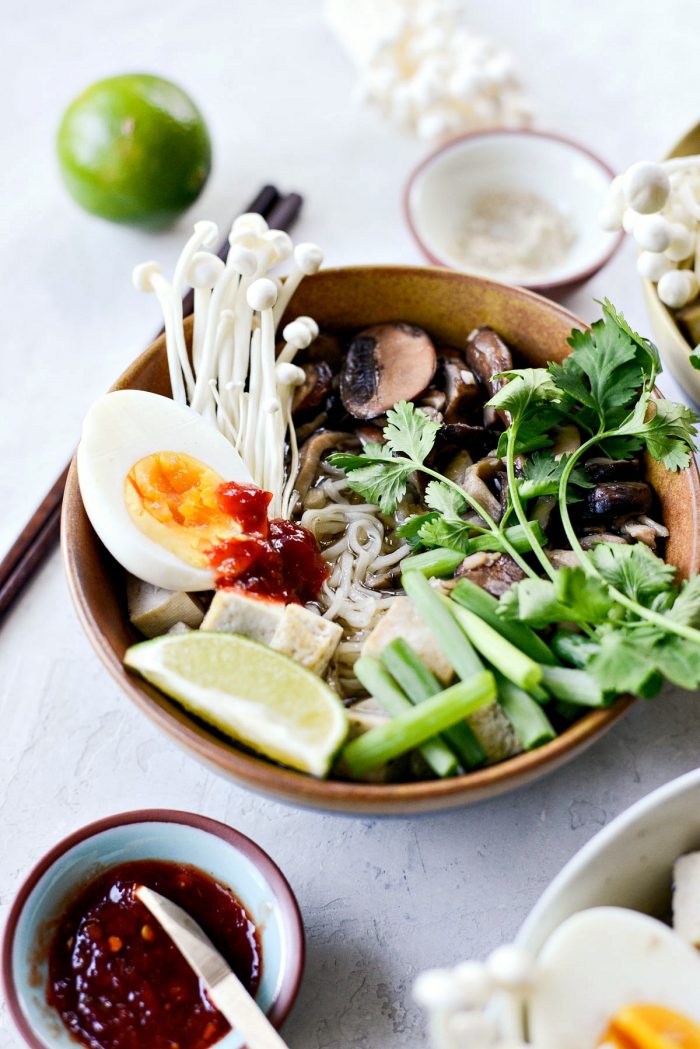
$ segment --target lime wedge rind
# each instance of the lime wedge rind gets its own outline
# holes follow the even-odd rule
[[[192,630],[189,634],[166,635],[134,645],[125,654],[125,664],[198,717],[237,741],[275,761],[318,777],[326,776],[333,759],[346,738],[348,726],[347,714],[338,696],[318,677],[286,657],[258,643],[237,635]]]

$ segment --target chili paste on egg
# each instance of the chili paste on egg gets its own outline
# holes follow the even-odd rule
[[[208,998],[200,982],[177,948],[133,892],[138,885],[144,884],[182,906],[204,930],[250,993],[255,995],[261,976],[261,945],[256,927],[240,901],[224,886],[192,866],[150,860],[129,862],[109,869],[88,884],[64,912],[50,947],[48,1002],[58,1012],[71,1035],[90,1049],[208,1049],[230,1030],[229,1024]]]

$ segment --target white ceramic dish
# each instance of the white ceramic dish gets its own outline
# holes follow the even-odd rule
[[[681,854],[700,848],[700,770],[695,770],[657,789],[624,812],[586,844],[563,869],[541,896],[520,930],[516,942],[535,956],[550,935],[565,919],[584,909],[601,906],[621,906],[662,917],[669,912],[673,863]],[[524,1037],[523,1018],[513,1011],[504,1018],[513,1037]]]
[[[589,278],[608,261],[621,242],[623,234],[603,232],[599,227],[598,214],[605,192],[614,173],[605,163],[585,148],[557,135],[529,130],[493,130],[472,133],[448,142],[423,161],[410,178],[405,195],[405,211],[408,224],[421,250],[432,263],[465,271],[456,251],[455,232],[458,216],[469,212],[472,200],[485,191],[524,191],[534,193],[551,203],[568,218],[576,233],[576,239],[563,262],[553,269],[525,282],[525,286],[541,291],[574,286]],[[479,274],[512,283],[504,274],[483,272]]]

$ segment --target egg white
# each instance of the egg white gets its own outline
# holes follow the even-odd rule
[[[625,1006],[641,1003],[667,1007],[700,1024],[700,956],[668,926],[639,912],[613,907],[604,907],[581,912],[568,919],[552,934],[539,955],[537,984],[528,1008],[529,1040],[539,1049],[594,1049],[615,1013]]]
[[[250,484],[252,479],[243,461],[229,441],[197,412],[166,397],[139,390],[123,390],[106,394],[94,403],[85,419],[77,455],[78,476],[82,499],[90,521],[101,541],[116,560],[130,573],[156,586],[175,591],[197,591],[213,589],[213,574],[209,570],[192,566],[142,533],[130,517],[124,498],[125,480],[132,466],[146,456],[162,451],[183,453],[198,460],[215,471],[226,481]]]

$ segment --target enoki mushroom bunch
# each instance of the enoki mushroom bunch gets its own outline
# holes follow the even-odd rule
[[[612,231],[622,228],[634,237],[641,250],[637,262],[638,271],[642,276],[655,283],[660,300],[672,309],[682,308],[695,299],[700,289],[700,156],[674,158],[662,163],[638,162],[612,181],[600,217],[602,228]]]
[[[414,998],[428,1013],[429,1031],[433,1049],[529,1049],[527,1044],[504,1036],[491,1010],[496,1001],[508,1001],[520,1008],[531,988],[535,977],[535,963],[528,953],[512,944],[495,949],[486,963],[471,961],[462,963],[451,969],[430,969],[419,975],[414,984]]]
[[[299,317],[283,328],[284,347],[276,356],[277,325],[304,276],[316,272],[322,263],[322,251],[314,244],[299,244],[294,248],[287,233],[269,228],[261,215],[250,213],[237,217],[229,234],[230,249],[225,263],[208,249],[218,242],[218,228],[213,222],[198,221],[176,264],[171,281],[164,277],[157,262],[146,262],[134,268],[133,281],[138,290],[155,293],[163,312],[169,373],[173,399],[189,405],[214,424],[236,447],[256,484],[273,494],[270,516],[291,516],[295,502],[294,484],[298,468],[298,451],[292,417],[293,390],[305,380],[304,371],[293,363],[296,353],[309,345],[318,333],[318,326],[310,317]],[[185,286],[194,288],[194,315],[191,360],[188,354],[183,322],[182,295]],[[292,255],[294,264],[287,278],[270,277],[270,271]],[[286,446],[290,449],[289,467],[285,475]]]
[[[327,7],[329,22],[357,65],[360,78],[357,96],[374,105],[400,126],[426,140],[442,139],[463,131],[487,127],[518,127],[531,123],[532,112],[521,88],[512,58],[507,52],[472,32],[464,24],[464,4],[459,0],[329,0]]]

